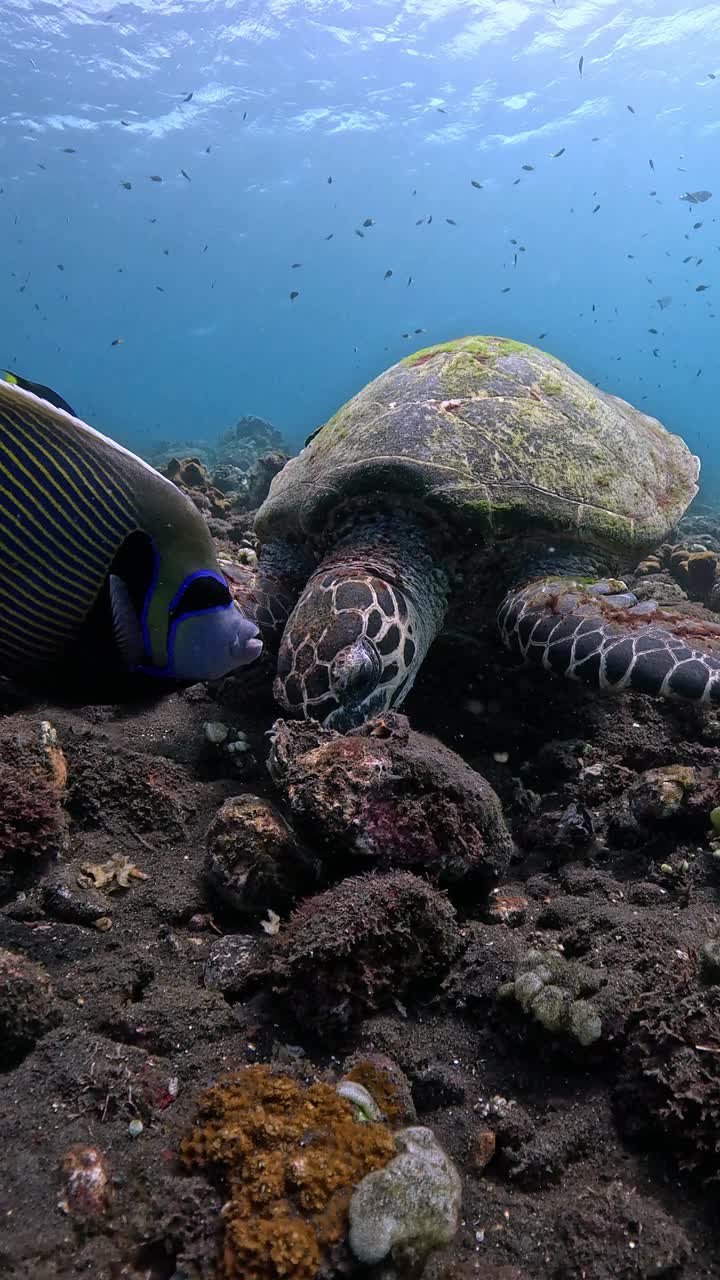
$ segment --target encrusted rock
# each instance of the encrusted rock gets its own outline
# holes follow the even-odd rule
[[[208,827],[206,871],[208,881],[223,904],[239,911],[264,913],[268,908],[284,911],[299,893],[308,891],[313,882],[314,864],[279,811],[267,801],[254,795],[246,794],[227,798]]]
[[[331,889],[301,903],[280,938],[280,985],[297,1023],[329,1037],[340,1037],[362,1018],[420,989],[426,1000],[435,982],[442,976],[460,947],[460,935],[453,908],[443,893],[407,871],[350,877]]]
[[[91,1220],[101,1217],[109,1207],[111,1195],[111,1180],[106,1156],[96,1147],[78,1145],[68,1151],[62,1162],[63,1197],[60,1202],[60,1208],[69,1215],[80,1220]]]
[[[343,852],[355,865],[406,869],[422,873],[445,886],[472,876],[491,884],[505,872],[513,847],[498,797],[487,781],[440,742],[411,730],[406,716],[391,713],[343,736],[311,722],[275,722],[269,768],[274,780],[284,791],[299,829],[310,833],[334,868]]]
[[[227,935],[217,939],[212,943],[203,974],[204,984],[207,988],[220,991],[228,999],[238,998],[247,993],[262,977],[267,971],[269,947],[267,939],[253,935]]]
[[[394,1137],[398,1154],[383,1168],[367,1175],[356,1188],[351,1199],[349,1241],[352,1252],[358,1260],[367,1265],[377,1264],[390,1256],[402,1265],[420,1266],[431,1252],[450,1243],[458,1228],[462,1189],[461,1176],[429,1128],[417,1126],[399,1131]]]
[[[61,1020],[61,1014],[55,1000],[48,976],[44,969],[20,954],[0,948],[0,1067],[12,1066],[28,1052],[42,1035]]]

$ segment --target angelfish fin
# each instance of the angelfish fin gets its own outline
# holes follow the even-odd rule
[[[118,649],[126,665],[130,668],[140,665],[146,657],[144,639],[141,625],[133,606],[127,586],[123,579],[116,574],[109,574],[109,586],[114,638]]]

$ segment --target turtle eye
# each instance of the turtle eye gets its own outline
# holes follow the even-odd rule
[[[331,665],[330,674],[331,690],[341,699],[356,702],[363,700],[377,686],[382,670],[381,660],[373,642],[361,636],[356,642],[338,651]]]

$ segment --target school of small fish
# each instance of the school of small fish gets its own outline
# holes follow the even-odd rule
[[[377,235],[382,236],[383,210],[377,210],[377,216],[359,216],[354,226],[342,225],[337,200],[328,206],[327,217],[337,219],[336,227],[320,229],[320,238],[327,244],[345,236],[353,235],[361,240]],[[534,162],[522,157],[516,176],[510,180],[510,186],[517,187],[524,181],[537,182],[538,178],[525,176],[541,174],[544,159],[549,162],[559,161],[569,152],[567,143],[534,158]],[[450,211],[438,209],[433,212],[425,212],[412,220],[416,229],[443,226],[460,232],[467,219],[455,217]],[[159,186],[174,182],[190,184],[201,177],[196,165],[176,169],[174,173],[145,173],[144,182]],[[681,191],[676,188],[674,193],[665,192],[665,197],[673,198],[687,205],[690,210],[711,200],[712,192],[704,187],[696,190]],[[528,253],[527,246],[513,236],[507,239],[508,251],[507,258],[501,264],[503,268],[514,271],[518,269],[522,256]],[[666,156],[659,165],[656,155],[647,157],[647,163],[653,175],[661,175],[667,179],[672,171],[685,172],[684,166],[674,165]],[[459,182],[467,182],[474,191],[482,192],[498,184],[491,174],[481,178],[468,175]],[[398,271],[389,263],[381,274],[382,280],[388,287],[388,297],[398,286]],[[585,211],[591,215],[598,215],[603,209],[602,192],[595,190],[585,203]],[[143,182],[143,174],[120,178],[119,186],[122,191],[133,193]],[[416,336],[429,331],[426,325],[410,325],[397,336],[402,342],[409,342]],[[703,255],[689,253],[680,258],[682,266],[696,270],[705,262]],[[592,60],[588,65],[585,54],[581,54],[577,62],[577,74],[583,81],[592,76]],[[662,313],[671,306],[673,299],[670,294],[662,294],[648,305]],[[303,290],[299,287],[288,288],[286,298],[291,305],[297,304],[302,312]],[[696,283],[688,281],[689,291],[699,295],[711,290],[711,280],[706,279]],[[17,281],[17,291],[23,295],[30,285],[31,273],[28,272]],[[195,90],[187,90],[177,95],[180,106],[193,102]],[[123,336],[108,335],[106,340],[111,347],[123,346],[127,340]],[[686,240],[703,228],[704,220],[696,220],[684,235]],[[434,103],[434,109],[438,114],[452,118],[450,106]],[[71,146],[65,146],[59,149],[64,156],[77,156],[81,149]],[[166,285],[151,280],[147,282],[157,294],[166,294]],[[327,173],[322,180],[335,194],[335,176]],[[291,261],[286,268],[292,272],[302,271],[303,261]],[[647,332],[662,342],[662,330],[648,325]],[[647,349],[656,360],[664,354],[660,345]],[[647,193],[658,205],[664,201],[655,188]],[[638,112],[633,104],[625,103],[624,108],[629,115],[637,118]],[[503,284],[498,291],[501,296],[512,293],[512,284]],[[122,117],[119,121],[121,127],[131,129],[136,122]],[[413,288],[416,277],[412,273],[406,277],[404,288]],[[37,161],[36,166],[43,171],[48,171],[48,161]],[[536,335],[536,341],[544,340],[550,331],[546,329]],[[203,155],[208,156],[213,152],[213,143],[204,146]],[[635,261],[637,256],[634,252],[625,252],[626,261]],[[646,276],[646,282],[653,290],[656,284],[652,277]],[[198,252],[205,255],[210,245],[206,241]],[[242,123],[248,122],[249,110],[243,109]],[[602,141],[599,135],[593,135],[590,140],[593,145]],[[65,273],[65,263],[56,263],[59,273]],[[148,219],[151,224],[159,223],[159,214]],[[162,247],[162,254],[167,257],[171,253],[168,247]],[[418,191],[416,187],[409,192],[411,199],[417,196]],[[612,312],[616,317],[619,313],[619,305],[615,305]],[[716,80],[715,72],[707,72],[709,79]],[[70,293],[61,295],[65,302],[70,301]],[[37,301],[32,304],[37,312],[42,310]],[[6,189],[0,185],[0,197],[6,194]],[[569,215],[575,214],[575,204],[569,208]],[[592,303],[591,314],[596,313],[596,304]],[[714,319],[714,312],[710,310],[707,318]],[[118,265],[117,270],[121,274],[125,268]],[[666,257],[672,257],[671,251],[666,249]],[[643,231],[640,238],[645,238],[649,232]],[[427,248],[423,245],[422,254],[427,255]],[[695,377],[700,376],[702,369],[698,368]],[[215,285],[214,279],[209,285],[212,290]],[[484,201],[479,198],[479,208]],[[720,251],[720,243],[714,248]],[[714,217],[708,221],[715,223]]]

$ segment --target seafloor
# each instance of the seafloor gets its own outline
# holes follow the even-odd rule
[[[461,1222],[452,1244],[429,1258],[423,1274],[432,1280],[622,1280],[626,1277],[720,1277],[720,910],[720,713],[633,696],[600,697],[566,681],[519,669],[488,633],[471,652],[438,642],[405,710],[348,739],[279,723],[267,692],[231,679],[214,691],[198,686],[143,704],[71,706],[28,700],[7,685],[0,723],[0,1029],[0,1275],[25,1280],[91,1275],[116,1280],[193,1280],[197,1277],[394,1277],[395,1263],[365,1269],[353,1260],[340,1233],[313,1263],[264,1254],[256,1231],[269,1203],[262,1187],[237,1229],[237,1264],[222,1245],[230,1175],[187,1158],[201,1097],[222,1073],[265,1062],[298,1083],[336,1082],[352,1064],[394,1085],[394,1115],[431,1128],[462,1174]],[[290,1192],[282,1212],[303,1215]],[[269,1239],[286,1229],[278,1210]]]

